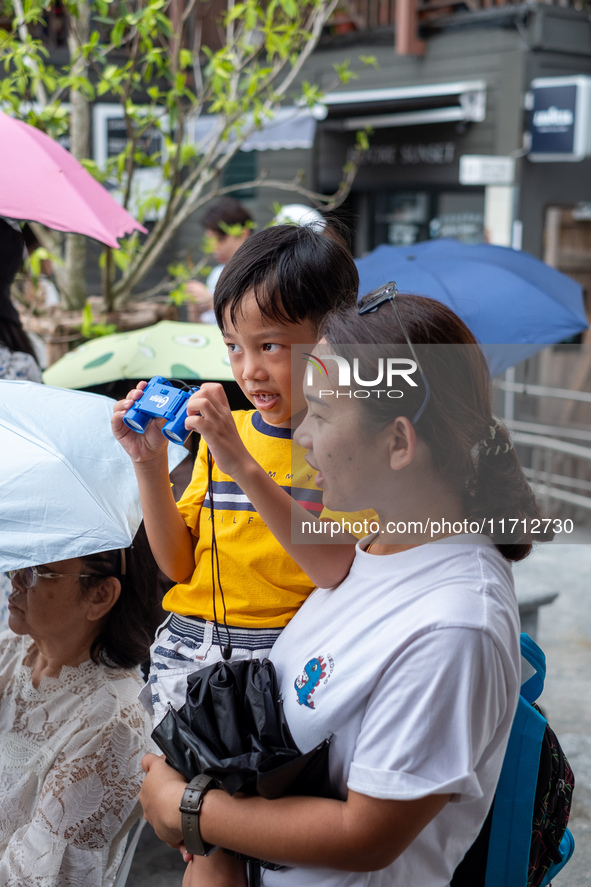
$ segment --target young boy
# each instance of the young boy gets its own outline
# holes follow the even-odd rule
[[[343,536],[344,544],[291,544],[291,522],[294,507],[305,522],[322,513],[321,492],[314,484],[314,470],[292,468],[291,429],[305,409],[301,383],[307,362],[301,360],[301,379],[292,379],[291,345],[316,343],[320,319],[338,304],[356,303],[358,279],[353,257],[337,237],[318,232],[311,226],[276,226],[250,236],[226,266],[215,290],[215,315],[228,347],[233,375],[255,410],[231,412],[221,384],[206,384],[189,399],[187,426],[203,435],[191,480],[179,504],[174,502],[169,481],[165,439],[154,422],[142,436],[126,428],[121,418],[146,387],[143,382],[113,409],[112,430],[133,461],[139,486],[146,530],[154,556],[162,571],[177,583],[164,598],[163,607],[172,612],[158,632],[151,650],[151,669],[146,695],[151,703],[155,724],[165,715],[169,701],[176,709],[185,702],[187,674],[230,655],[232,659],[262,658],[315,586],[332,587],[346,576],[354,555],[353,537]],[[214,572],[217,578],[212,529],[215,535],[222,592],[211,585]],[[207,449],[212,457],[213,523],[208,485]]]
[[[305,408],[302,394],[291,404],[291,345],[315,342],[320,319],[338,304],[356,302],[358,280],[355,265],[345,245],[309,226],[276,226],[251,236],[227,265],[216,289],[215,313],[227,343],[234,377],[256,410],[231,413],[221,385],[205,384],[189,401],[187,426],[203,435],[190,484],[177,505],[171,493],[166,454],[167,443],[154,422],[142,436],[121,423],[126,410],[141,396],[143,384],[115,406],[112,431],[132,458],[139,485],[146,529],[154,555],[163,572],[178,583],[165,597],[163,607],[173,613],[151,651],[158,660],[150,676],[155,722],[165,714],[167,700],[177,707],[184,701],[187,674],[219,656],[219,648],[232,644],[232,658],[263,655],[315,585],[330,587],[346,576],[354,552],[350,544],[291,544],[292,499],[307,503],[301,508],[304,521],[321,512],[321,492],[314,484],[311,468],[292,490],[291,428]],[[213,593],[211,565],[212,525],[207,484],[207,448],[213,456],[214,526],[224,598]],[[191,640],[190,648],[173,640],[172,655],[162,652],[166,634]],[[215,622],[229,625],[229,637],[225,627],[215,630]],[[294,390],[300,392],[299,380],[294,380]]]

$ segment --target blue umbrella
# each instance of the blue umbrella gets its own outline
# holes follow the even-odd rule
[[[396,281],[399,292],[429,296],[446,304],[462,319],[483,346],[493,376],[537,352],[547,345],[563,341],[585,330],[588,325],[584,307],[583,290],[580,284],[525,252],[488,244],[469,245],[453,239],[438,239],[419,243],[408,247],[380,246],[356,262],[360,278],[360,296],[392,280]]]

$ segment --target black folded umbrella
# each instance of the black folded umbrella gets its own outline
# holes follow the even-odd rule
[[[271,662],[267,659],[220,662],[189,675],[186,702],[178,712],[171,708],[151,735],[165,755],[168,762],[189,781],[198,774],[205,773],[218,779],[228,793],[242,792],[272,799],[287,794],[335,797],[330,787],[328,768],[329,737],[309,752],[302,754],[294,741],[286,721],[279,695],[275,670]]]

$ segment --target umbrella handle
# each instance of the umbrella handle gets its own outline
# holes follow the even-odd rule
[[[259,862],[254,860],[250,860],[248,864],[248,881],[249,887],[260,887],[261,883],[261,866]]]

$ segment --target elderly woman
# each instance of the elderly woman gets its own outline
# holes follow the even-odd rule
[[[161,615],[157,589],[157,573],[144,537],[137,534],[133,547],[11,571],[12,591],[8,602],[10,631],[0,634],[0,883],[5,887],[108,887],[113,883],[123,852],[123,839],[138,815],[137,796],[141,782],[141,758],[149,747],[150,723],[136,697],[143,684],[137,666],[148,657],[149,646]]]
[[[18,313],[11,299],[10,291],[13,281],[23,262],[24,237],[16,224],[0,218],[0,378],[26,380],[41,382],[41,370],[31,342],[23,327]]]

